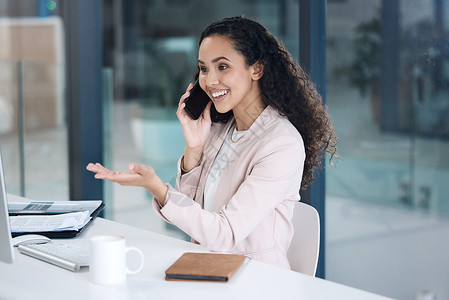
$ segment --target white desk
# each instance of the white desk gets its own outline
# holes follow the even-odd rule
[[[145,266],[139,274],[129,275],[127,283],[119,286],[101,286],[90,283],[88,268],[82,270],[78,272],[71,272],[66,270],[24,255],[15,250],[15,261],[12,265],[0,262],[0,299],[65,299],[128,299],[196,299],[301,299],[306,300],[317,299],[374,300],[389,299],[384,297],[328,281],[275,267],[256,261],[247,261],[231,279],[229,283],[191,282],[176,282],[164,280],[164,271],[183,253],[187,251],[206,252],[203,247],[193,244],[101,218],[97,218],[78,238],[63,240],[69,243],[87,244],[87,237],[98,234],[117,234],[125,236],[129,246],[136,246],[142,250],[145,256]]]

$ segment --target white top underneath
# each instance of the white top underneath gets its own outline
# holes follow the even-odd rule
[[[235,151],[239,141],[247,131],[237,131],[235,123],[230,128],[226,137],[212,165],[206,180],[204,196],[203,206],[205,210],[212,212],[213,210],[214,199],[220,179],[224,171],[227,167],[230,159]]]

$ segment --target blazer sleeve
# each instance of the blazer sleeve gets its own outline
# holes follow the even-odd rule
[[[175,188],[174,188],[169,184],[167,184],[168,188],[168,192],[165,199],[165,205],[170,199],[178,203],[180,200],[186,198],[190,201],[194,201],[199,184],[199,182],[204,163],[204,159],[200,164],[189,172],[182,175],[181,166],[183,156],[178,160],[177,167],[177,175],[176,179]],[[161,207],[158,201],[153,197],[152,204],[153,208],[157,214],[161,216],[167,222],[171,223],[161,212]]]
[[[232,249],[241,241],[247,237],[266,217],[274,211],[275,207],[285,199],[289,191],[300,185],[305,156],[302,140],[288,134],[287,136],[278,136],[260,148],[252,159],[251,170],[247,170],[248,175],[226,206],[216,213],[203,210],[200,205],[184,194],[171,188],[167,194],[167,202],[160,210],[164,218],[181,229],[202,245],[213,251],[224,251]]]
[[[190,198],[194,199],[198,188],[200,179],[204,165],[204,158],[200,164],[188,172],[189,173],[182,174],[181,170],[181,166],[183,155],[178,161],[176,184],[175,187],[178,191]]]

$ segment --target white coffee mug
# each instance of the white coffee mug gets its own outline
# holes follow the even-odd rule
[[[125,239],[123,236],[115,235],[97,235],[99,236],[94,236],[89,239],[89,265],[90,278],[93,283],[106,285],[117,284],[125,282],[127,274],[134,274],[140,272],[143,267],[144,261],[143,253],[138,249],[134,247],[125,247]],[[139,267],[135,270],[130,270],[127,266],[127,253],[130,251],[134,251],[139,254],[141,262]]]

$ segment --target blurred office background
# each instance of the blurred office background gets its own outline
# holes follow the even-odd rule
[[[325,210],[321,211],[324,222],[325,244],[322,258],[326,279],[399,299],[449,299],[449,175],[449,2],[441,0],[329,0],[325,2],[326,14],[319,22],[326,26],[325,79],[325,98],[339,138],[339,160],[336,168],[327,165],[320,177],[325,184]],[[72,154],[78,146],[95,148],[100,143],[101,158],[107,167],[125,171],[129,162],[151,164],[166,182],[174,182],[177,160],[184,150],[182,132],[175,115],[177,103],[196,70],[197,46],[200,33],[209,22],[228,16],[244,15],[258,20],[282,41],[298,61],[300,56],[300,11],[302,0],[230,0],[226,1],[128,0],[78,1],[91,4],[100,25],[91,28],[101,60],[87,66],[97,68],[100,79],[86,92],[97,104],[99,125],[89,129],[102,131],[97,143],[83,144],[83,140],[72,138],[82,129],[83,117],[94,120],[96,111],[83,111],[83,94],[76,93],[73,71],[89,77],[93,73],[74,64],[73,48],[82,54],[91,45],[72,35],[83,35],[72,28],[83,21],[85,6],[78,12],[70,11],[73,0],[0,0],[0,146],[5,164],[8,192],[39,200],[60,200],[82,198],[72,191],[74,182],[89,175],[70,171],[77,162]],[[152,211],[150,195],[141,189],[104,183],[101,193],[107,204],[104,217],[180,238],[186,238],[181,232],[163,223]]]

